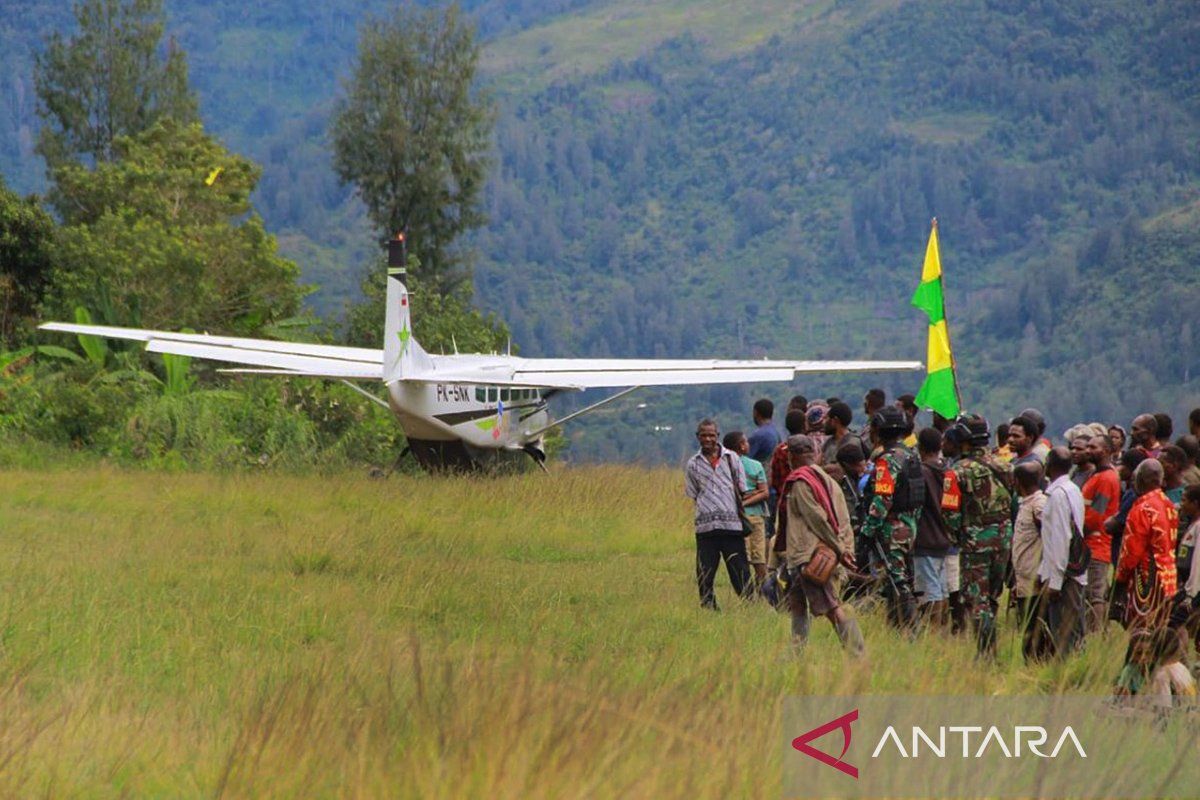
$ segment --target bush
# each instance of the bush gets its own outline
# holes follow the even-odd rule
[[[0,386],[0,428],[20,433],[43,442],[106,453],[120,444],[130,408],[156,389],[149,379],[134,374],[106,373],[88,362],[61,369],[38,365],[6,380]]]
[[[219,387],[169,394],[152,374],[132,365],[111,372],[85,362],[64,369],[35,364],[0,375],[0,449],[7,451],[0,463],[18,465],[28,460],[13,450],[23,448],[36,452],[61,452],[62,447],[131,464],[171,469],[237,469],[275,467],[291,471],[391,466],[404,445],[403,433],[392,417],[346,386],[313,380],[240,379]]]

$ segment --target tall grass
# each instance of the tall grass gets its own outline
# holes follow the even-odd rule
[[[845,660],[828,625],[819,619],[803,658],[789,652],[786,619],[760,605],[738,604],[721,582],[722,614],[703,613],[695,596],[690,510],[676,472],[611,467],[492,479],[229,476],[136,472],[90,467],[54,471],[0,470],[0,795],[590,797],[620,796],[725,797],[779,793],[778,721],[783,696],[808,693],[991,694],[1105,691],[1125,646],[1118,632],[1092,642],[1070,662],[1030,668],[1021,663],[1013,624],[1005,624],[998,663],[977,662],[969,641],[927,636],[911,643],[887,629],[877,608],[861,611],[870,656],[862,663]]]

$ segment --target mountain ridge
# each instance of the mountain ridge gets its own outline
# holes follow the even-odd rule
[[[910,357],[924,353],[924,327],[906,303],[917,283],[930,217],[941,221],[948,306],[966,402],[994,417],[1039,401],[1063,427],[1086,413],[1116,419],[1149,403],[1177,414],[1200,401],[1193,357],[1145,336],[1126,345],[1106,400],[1096,401],[1063,377],[1070,365],[1093,362],[1094,337],[1080,331],[1079,304],[1102,303],[1091,316],[1120,320],[1123,296],[1195,265],[1188,225],[1162,227],[1175,218],[1191,220],[1200,191],[1200,158],[1194,148],[1200,115],[1200,15],[1183,5],[1166,3],[868,2],[559,2],[545,15],[532,2],[469,3],[485,34],[484,75],[499,104],[495,169],[484,198],[492,221],[475,238],[477,304],[505,316],[526,355]],[[355,26],[382,2],[360,9],[338,1],[308,12],[270,3],[248,10],[183,2],[167,8],[171,25],[188,51],[205,118],[230,144],[265,164],[257,204],[289,253],[305,255],[305,276],[324,285],[317,307],[329,315],[356,295],[357,273],[374,248],[356,201],[331,175],[323,133],[338,80],[352,61]],[[679,427],[698,413],[742,414],[756,390],[782,397],[801,387],[719,388],[667,394],[654,406],[655,422]],[[600,421],[580,433],[603,458],[687,449],[686,432],[663,447],[627,443],[645,424]],[[860,393],[869,377],[834,377],[805,393]],[[916,390],[916,380],[878,378],[891,393]],[[0,170],[13,170],[12,147],[0,152]],[[233,51],[241,62],[218,64]],[[1174,294],[1190,302],[1186,284]]]

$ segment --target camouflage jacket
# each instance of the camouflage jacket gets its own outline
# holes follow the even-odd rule
[[[860,494],[858,487],[858,481],[844,474],[838,483],[843,492],[848,507],[852,529],[856,536],[861,534],[862,526],[865,515],[865,492]]]
[[[894,537],[894,528],[907,528],[908,542],[915,538],[917,522],[921,508],[900,512],[894,510],[896,491],[901,479],[902,467],[905,459],[917,457],[912,450],[902,444],[898,443],[879,454],[874,461],[874,471],[865,495],[866,514],[863,521],[863,536],[884,543]]]
[[[963,547],[973,541],[978,533],[992,528],[1001,533],[1010,529],[1013,491],[1012,467],[981,449],[973,449],[964,454],[946,473],[942,507],[949,532]]]

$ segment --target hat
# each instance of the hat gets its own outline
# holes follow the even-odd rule
[[[876,428],[882,433],[896,432],[903,433],[908,429],[908,419],[906,414],[899,408],[893,405],[885,405],[871,417],[870,424]]]
[[[946,431],[945,436],[953,442],[960,444],[969,443],[977,445],[986,445],[990,438],[990,429],[987,419],[979,415],[965,413],[960,415]]]
[[[793,452],[797,453],[802,452],[816,452],[816,445],[812,438],[803,434],[795,434],[787,437],[787,448],[789,453]]]
[[[814,401],[809,404],[806,414],[808,422],[811,427],[818,425],[824,421],[829,411],[829,406],[825,403],[821,401]]]

